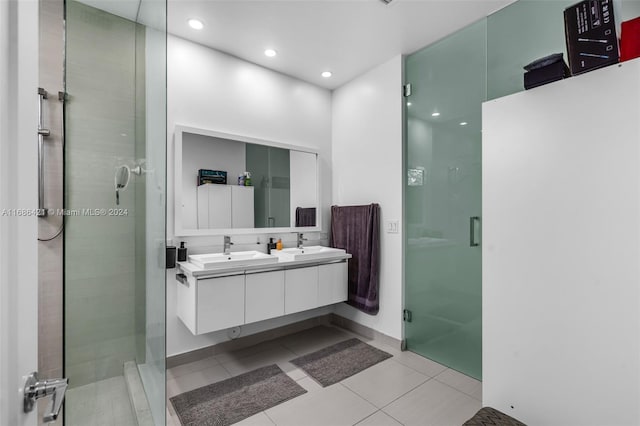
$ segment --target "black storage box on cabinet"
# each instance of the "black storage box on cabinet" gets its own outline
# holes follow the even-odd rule
[[[616,33],[613,9],[613,0],[586,0],[565,9],[564,13],[566,42],[571,74],[574,75],[619,62],[618,42]]]
[[[227,184],[227,172],[225,171],[204,169],[198,169],[198,186],[205,184]]]
[[[561,60],[539,68],[533,69],[524,74],[524,85],[525,89],[529,89],[566,78],[570,76],[569,70],[564,61]]]

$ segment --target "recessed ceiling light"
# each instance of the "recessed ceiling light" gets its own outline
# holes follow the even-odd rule
[[[203,29],[204,25],[203,22],[197,19],[191,18],[193,19],[189,19],[188,22],[189,26],[194,29],[199,30]]]
[[[459,122],[460,126],[465,126],[469,123],[465,122],[460,122],[460,124]]]
[[[434,112],[433,114],[432,112],[432,117],[436,117],[440,116],[440,113],[438,112]]]
[[[410,106],[413,104],[411,102],[406,102],[408,103],[405,105]]]
[[[278,54],[277,53],[274,49],[266,49],[264,52],[264,54],[268,57],[274,57]]]
[[[328,78],[332,76],[332,72],[328,71],[325,71],[321,73],[321,76],[325,78]]]

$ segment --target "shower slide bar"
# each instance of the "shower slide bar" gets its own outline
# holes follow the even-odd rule
[[[50,136],[50,130],[43,127],[43,101],[48,98],[48,94],[46,90],[42,88],[38,88],[38,214],[39,217],[46,217],[47,211],[45,207],[44,186],[44,138]]]
[[[51,130],[44,127],[43,101],[48,99],[48,92],[42,88],[38,88],[38,208],[37,215],[40,217],[47,217],[47,210],[45,207],[45,197],[44,193],[45,189],[44,181],[45,149],[44,151],[45,142],[45,138],[51,136]],[[65,97],[63,92],[58,92],[58,100],[64,102]]]

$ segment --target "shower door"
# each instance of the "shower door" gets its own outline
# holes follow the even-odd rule
[[[408,349],[475,378],[481,379],[481,251],[480,247],[481,201],[481,104],[486,98],[486,19],[406,58],[406,82],[411,85],[410,95],[406,99],[405,221],[406,225],[405,258],[405,335]]]
[[[166,132],[166,2],[150,0],[125,0],[118,2],[83,2],[67,0],[65,4],[65,88],[64,205],[66,213],[64,235],[64,372],[69,381],[64,413],[66,425],[136,425],[141,417],[158,425],[165,425],[165,289]]]

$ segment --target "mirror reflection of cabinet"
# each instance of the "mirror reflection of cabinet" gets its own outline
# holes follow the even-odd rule
[[[254,187],[213,184],[204,184],[197,187],[197,203],[198,229],[237,228],[248,228],[253,227],[254,221]]]
[[[318,163],[318,153],[307,148],[242,136],[176,125],[175,140],[175,235],[213,235],[307,231],[320,231]],[[197,185],[202,182],[197,175],[200,168],[217,175],[226,173],[226,181]],[[238,176],[251,172],[251,186],[238,186]]]

